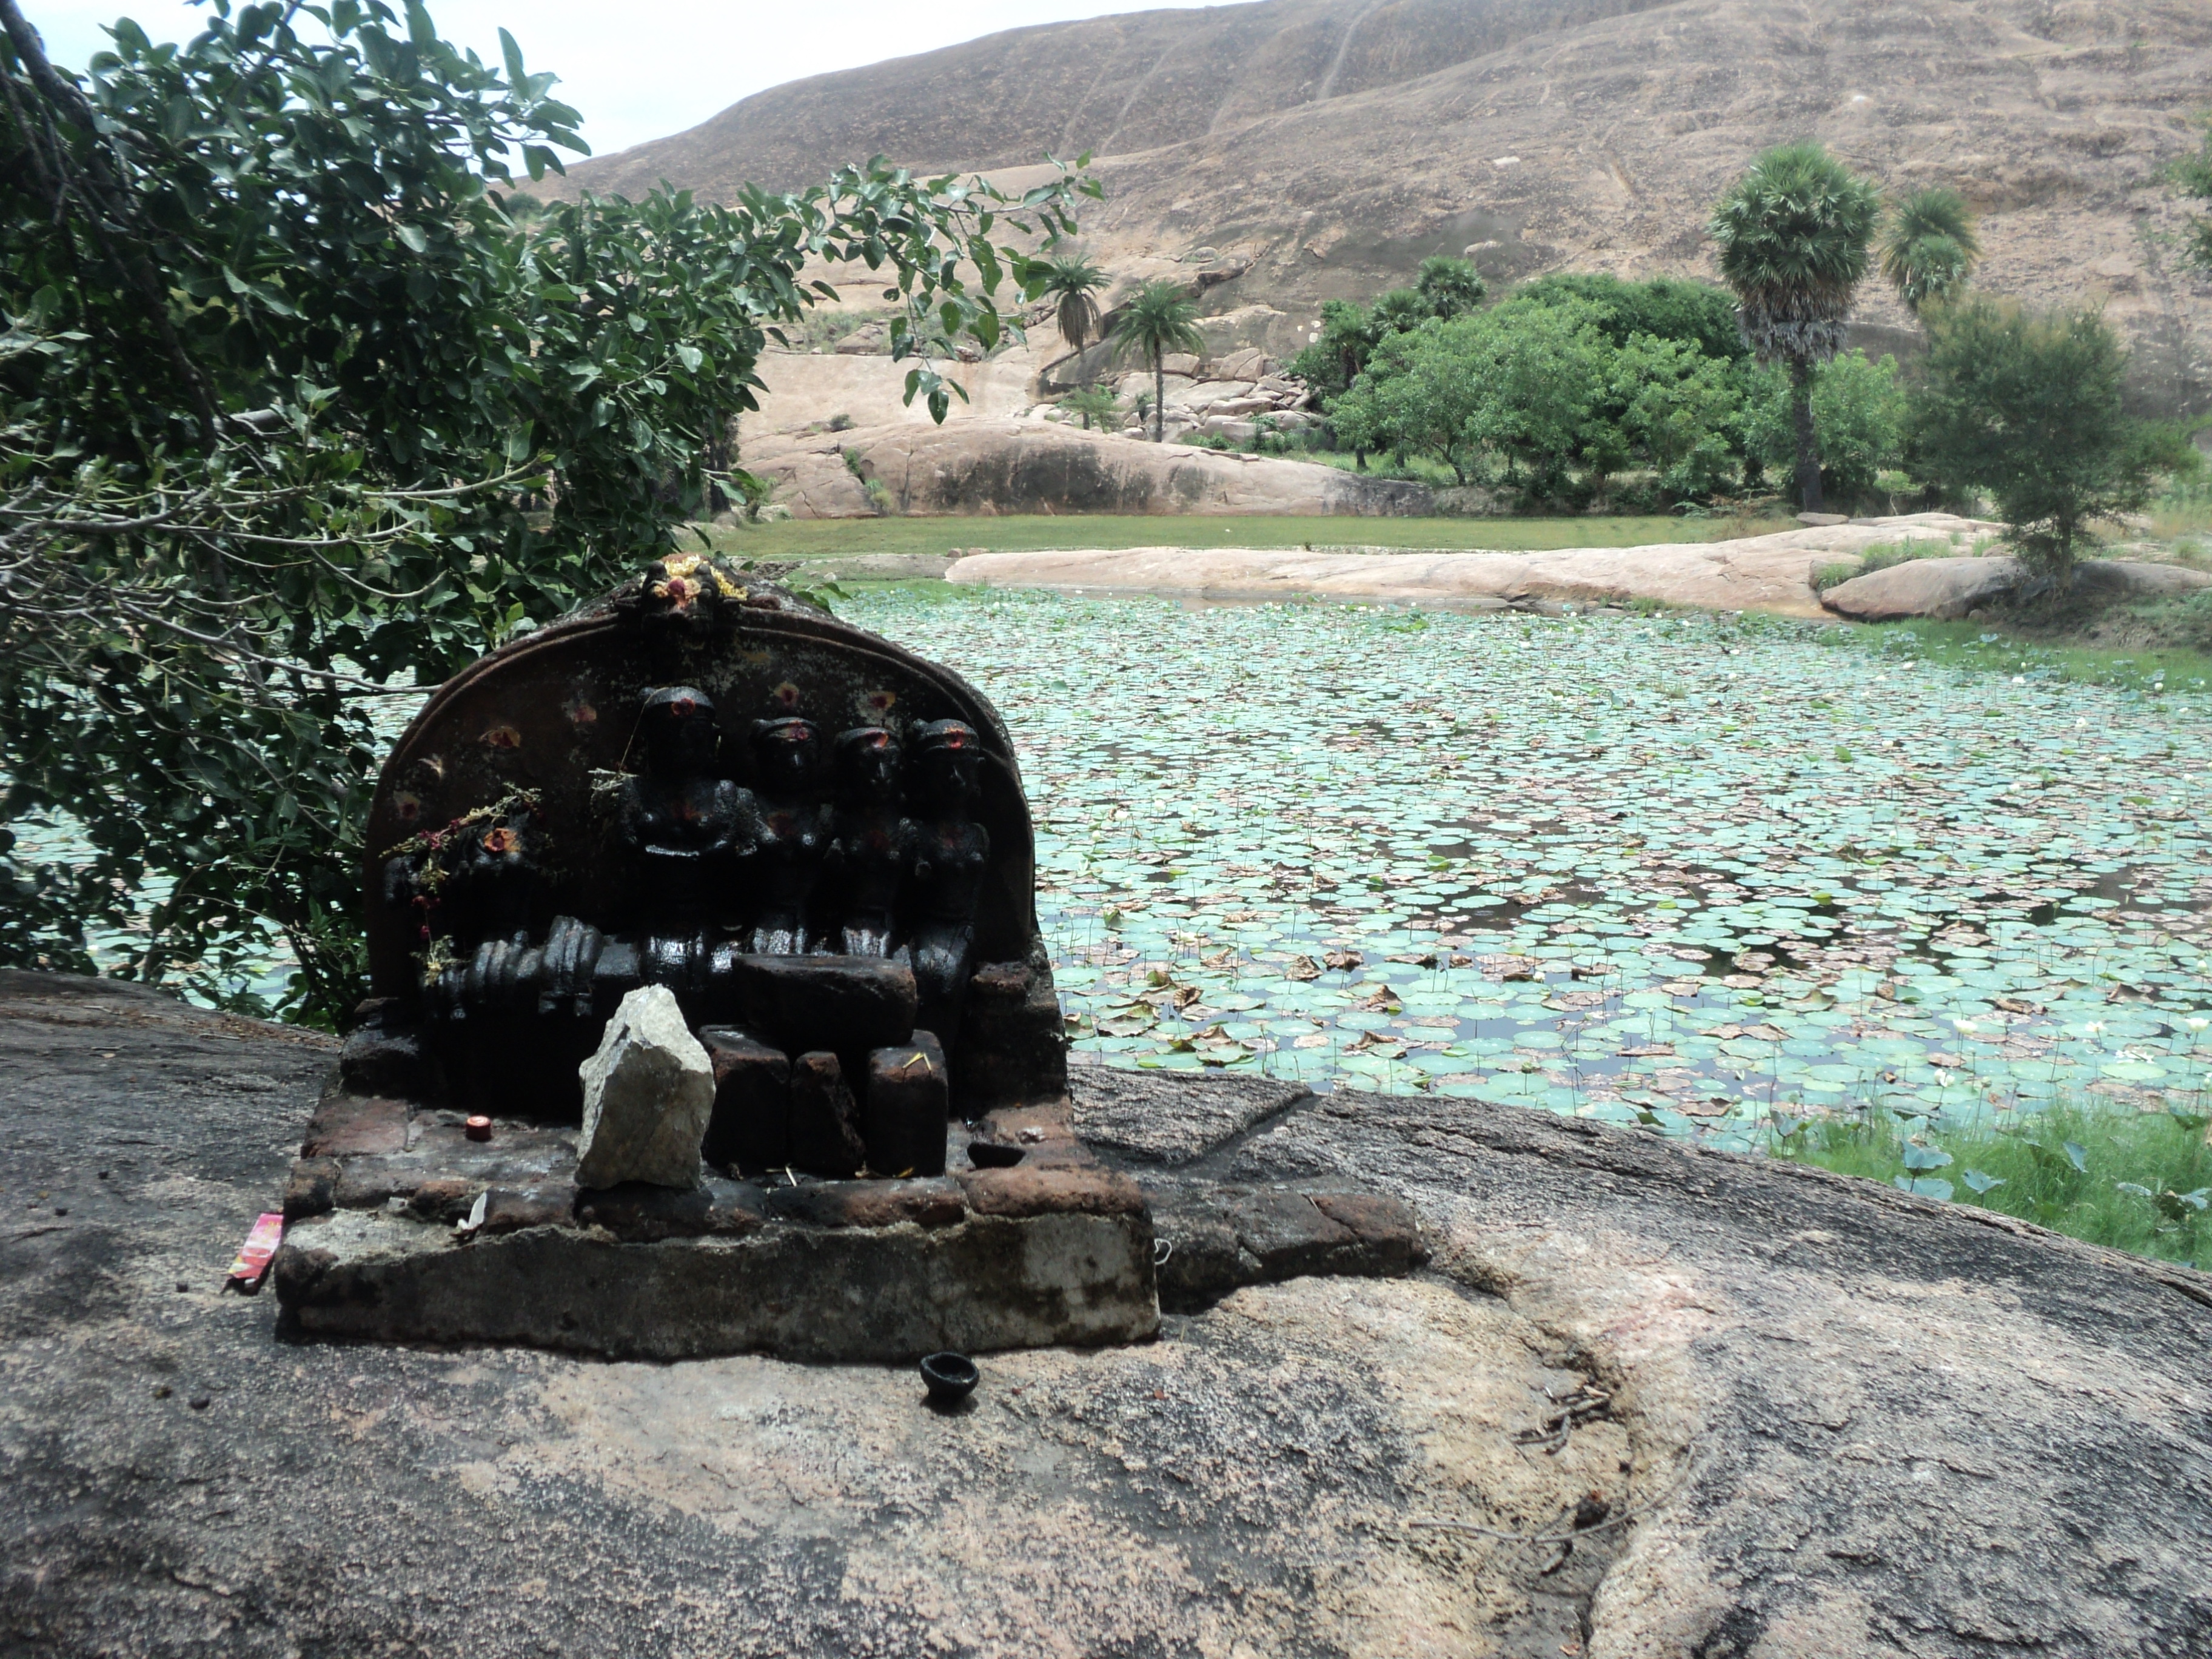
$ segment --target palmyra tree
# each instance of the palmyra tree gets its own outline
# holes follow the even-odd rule
[[[1178,353],[1201,354],[1205,348],[1204,338],[1195,325],[1196,305],[1183,287],[1171,281],[1158,280],[1146,283],[1118,309],[1111,330],[1116,362],[1133,358],[1149,363],[1155,378],[1154,441],[1164,439],[1164,356]]]
[[[1743,335],[1762,362],[1782,362],[1789,368],[1796,440],[1796,477],[1801,504],[1810,511],[1821,507],[1818,452],[1811,404],[1814,370],[1841,349],[1854,291],[1869,270],[1870,240],[1880,213],[1879,193],[1813,140],[1777,147],[1760,156],[1716,206],[1709,228],[1719,248],[1720,275],[1735,294]]]
[[[1936,188],[1913,192],[1896,203],[1880,258],[1882,273],[1916,318],[1927,302],[1951,300],[1964,288],[1981,253],[1972,216],[1963,199],[1955,191]]]
[[[1101,336],[1101,312],[1094,294],[1106,285],[1109,278],[1104,270],[1079,255],[1072,254],[1060,259],[1041,261],[1036,268],[1043,278],[1042,293],[1054,301],[1058,330],[1072,353],[1080,353],[1085,346]]]

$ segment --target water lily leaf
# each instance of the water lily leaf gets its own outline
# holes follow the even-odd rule
[[[1953,1198],[1954,1188],[1948,1180],[1933,1177],[1915,1177],[1901,1175],[1893,1178],[1893,1185],[1903,1191],[1948,1202]]]

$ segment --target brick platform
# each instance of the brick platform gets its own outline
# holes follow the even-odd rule
[[[332,1087],[313,1116],[284,1195],[289,1231],[272,1272],[288,1322],[300,1334],[400,1341],[518,1343],[623,1357],[669,1358],[756,1350],[811,1359],[902,1359],[945,1346],[967,1351],[1143,1341],[1158,1330],[1153,1221],[1143,1192],[1130,1176],[1100,1166],[1074,1137],[1065,1103],[1009,1112],[950,1132],[945,1176],[900,1180],[711,1182],[690,1193],[643,1186],[582,1191],[574,1185],[574,1131],[499,1121],[487,1143],[466,1139],[460,1115]],[[977,1137],[1023,1146],[1024,1160],[1012,1168],[976,1170],[966,1148]]]

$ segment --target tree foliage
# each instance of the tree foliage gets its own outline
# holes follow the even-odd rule
[[[1811,407],[1820,434],[1823,498],[1841,504],[1855,504],[1875,496],[1878,474],[1901,465],[1907,394],[1893,356],[1875,361],[1856,349],[1838,355],[1814,371]],[[1790,382],[1782,369],[1759,371],[1745,405],[1745,448],[1763,465],[1787,472],[1796,459],[1796,437]]]
[[[1604,309],[1554,291],[1512,296],[1494,307],[1388,337],[1375,348],[1364,370],[1329,408],[1340,444],[1436,458],[1451,467],[1459,482],[1509,489],[1525,502],[1579,506],[1605,491],[1609,479],[1626,468],[1647,469],[1668,501],[1711,492],[1732,482],[1738,463],[1736,435],[1747,384],[1745,363],[1707,355],[1682,341],[1637,333],[1616,345]]]
[[[1918,317],[1923,306],[1952,299],[1963,290],[1982,252],[1973,218],[1963,198],[1950,189],[1931,188],[1910,193],[1895,204],[1881,247],[1881,269],[1910,312]]]
[[[1100,336],[1102,316],[1095,295],[1109,283],[1105,269],[1082,256],[1072,253],[1061,258],[1036,260],[1031,266],[1042,295],[1054,302],[1056,327],[1071,352],[1079,353]]]
[[[1347,390],[1381,342],[1433,320],[1446,321],[1477,310],[1487,295],[1487,284],[1471,262],[1447,256],[1434,256],[1422,261],[1413,286],[1386,291],[1367,308],[1342,300],[1322,303],[1319,340],[1310,342],[1291,361],[1290,371],[1303,379],[1324,404]]]
[[[2114,332],[2094,308],[2033,314],[2016,305],[1977,297],[1932,314],[1929,359],[1909,408],[1908,439],[1926,472],[1954,489],[1984,488],[1992,495],[2018,555],[2064,583],[2093,521],[2141,507],[2166,474],[2194,472],[2197,453],[2179,428],[2130,419],[2124,413],[2123,385],[2128,356]]]
[[[2168,177],[2184,194],[2199,200],[2212,200],[2212,125],[2209,125],[2197,150],[2179,159],[2170,167]],[[2212,271],[2212,216],[2198,216],[2191,221],[2189,240],[2185,257],[2200,271]]]
[[[1182,285],[1164,279],[1146,283],[1116,310],[1111,331],[1115,361],[1138,360],[1152,368],[1155,380],[1153,410],[1155,442],[1160,441],[1164,434],[1164,358],[1169,355],[1203,353],[1206,342],[1196,326],[1196,304]]]
[[[994,240],[1008,230],[1065,235],[1079,180],[1063,173],[1015,204],[981,183],[915,179],[877,162],[793,196],[748,191],[727,210],[666,192],[507,211],[516,163],[535,180],[576,149],[575,118],[506,35],[496,68],[442,42],[421,4],[338,0],[324,8],[214,5],[205,32],[185,46],[157,46],[128,21],[82,78],[54,69],[14,0],[0,0],[0,958],[83,968],[88,927],[139,930],[131,972],[153,980],[187,971],[212,990],[280,932],[299,959],[301,1010],[327,1020],[349,1006],[360,977],[360,830],[376,748],[371,715],[388,688],[430,684],[514,632],[557,616],[672,541],[712,484],[766,338],[834,289],[801,278],[809,261],[858,261],[883,274],[908,389],[941,417],[951,393],[929,365],[958,337],[993,345],[1003,331],[994,295],[1035,280],[1029,259]],[[63,822],[92,848],[88,866],[33,857],[26,833]]]
[[[1821,505],[1817,437],[1811,403],[1813,369],[1841,350],[1852,298],[1868,268],[1869,243],[1879,216],[1881,202],[1875,187],[1836,161],[1817,142],[1805,141],[1769,149],[1719,200],[1707,228],[1717,246],[1720,275],[1736,295],[1742,331],[1761,362],[1782,362],[1790,373],[1796,441],[1796,467],[1800,500],[1809,508]]]
[[[1586,306],[1594,322],[1619,347],[1638,335],[1679,343],[1711,358],[1732,362],[1749,356],[1749,348],[1738,322],[1735,302],[1728,292],[1703,283],[1666,277],[1633,283],[1609,274],[1561,272],[1534,279],[1514,289],[1514,297],[1549,304],[1566,302]]]

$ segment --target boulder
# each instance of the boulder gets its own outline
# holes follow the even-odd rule
[[[1255,388],[1249,380],[1209,379],[1194,382],[1185,391],[1170,393],[1170,400],[1199,410],[1215,408],[1225,401],[1249,398]]]
[[[1876,622],[1913,617],[1949,619],[1961,618],[1979,606],[2009,595],[2020,586],[2023,571],[2019,561],[2009,557],[1917,559],[1853,578],[1826,590],[1821,602],[1834,613],[1856,621]]]
[[[1913,617],[1956,620],[1982,605],[2008,598],[2032,599],[2049,591],[2048,579],[2033,576],[2015,558],[2002,557],[1917,560],[1852,579],[1828,590],[1822,600],[1835,613],[1859,621],[1883,621]],[[2191,592],[2212,585],[2212,575],[2184,566],[2122,560],[2085,560],[2076,564],[2071,582],[2075,593],[2115,600]]]
[[[767,452],[748,450],[747,466],[775,485],[775,498],[803,519],[874,516],[878,510],[852,467],[884,485],[891,511],[915,515],[1054,512],[1156,514],[1408,514],[1430,511],[1432,494],[1419,483],[1376,479],[1310,463],[1216,452],[1049,422],[970,419],[937,428],[904,424],[821,434]],[[1170,413],[1166,427],[1170,441],[1190,426]]]
[[[1220,415],[1211,415],[1201,422],[1201,428],[1205,432],[1219,435],[1237,442],[1249,441],[1258,435],[1259,427],[1252,421]]]
[[[1217,371],[1224,379],[1242,380],[1256,380],[1273,372],[1274,361],[1257,348],[1247,348],[1229,354],[1218,361],[1214,366]]]
[[[2076,568],[2073,583],[2077,590],[2117,597],[2152,597],[2191,592],[2212,585],[2212,574],[2184,566],[2142,562],[2094,560],[2081,562]]]
[[[1200,360],[1197,356],[1190,354],[1170,354],[1164,356],[1161,366],[1164,373],[1172,375],[1196,377],[1200,367]]]
[[[697,1185],[702,1176],[701,1146],[712,1115],[715,1094],[714,1073],[706,1050],[689,1030],[674,994],[662,986],[645,986],[626,995],[608,1023],[599,1049],[580,1067],[584,1086],[584,1123],[578,1142],[577,1185],[585,1188],[606,1188],[629,1182],[687,1189]]]

